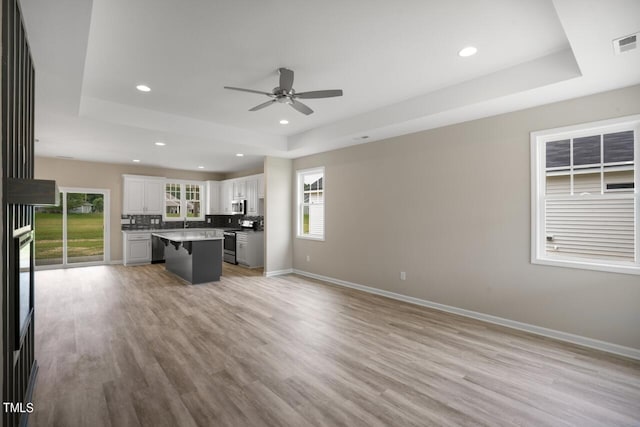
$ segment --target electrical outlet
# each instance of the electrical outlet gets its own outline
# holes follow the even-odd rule
[[[135,224],[135,218],[131,218],[131,224]]]
[[[402,281],[406,280],[406,272],[402,271],[404,272],[400,272],[400,280],[404,280]]]
[[[306,261],[309,262],[310,262],[310,255],[307,255],[306,257]]]
[[[228,218],[228,222],[229,224],[233,221],[232,220],[231,218]]]
[[[206,222],[210,224],[211,222],[211,218],[207,218],[206,221]]]

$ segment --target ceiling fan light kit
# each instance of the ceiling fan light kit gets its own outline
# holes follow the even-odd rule
[[[293,88],[294,74],[292,70],[285,68],[279,68],[279,86],[268,92],[242,88],[225,86],[225,89],[240,91],[265,95],[271,98],[271,99],[252,108],[248,111],[256,111],[267,107],[277,102],[287,104],[296,110],[306,115],[312,114],[313,110],[305,104],[296,99],[316,99],[342,96],[344,92],[340,89],[312,91],[296,93]]]

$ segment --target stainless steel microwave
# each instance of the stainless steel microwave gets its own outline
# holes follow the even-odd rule
[[[234,215],[244,215],[246,211],[246,200],[241,199],[243,200],[233,200],[231,206],[231,213]]]

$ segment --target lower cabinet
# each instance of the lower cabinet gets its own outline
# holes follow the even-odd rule
[[[240,264],[252,268],[263,267],[264,263],[264,252],[263,245],[264,237],[264,232],[236,232],[236,257],[238,264]]]
[[[139,264],[146,264],[151,262],[152,253],[151,238],[151,233],[147,232],[123,232],[123,262],[125,266]]]

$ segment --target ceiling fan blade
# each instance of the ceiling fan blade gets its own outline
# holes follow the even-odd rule
[[[224,88],[226,89],[240,91],[252,93],[261,94],[269,96],[273,96],[273,94],[268,92],[260,91],[249,89],[242,88],[232,87],[225,86]]]
[[[279,88],[287,91],[287,92],[291,91],[293,85],[294,77],[294,71],[284,68],[279,68],[280,77],[279,84]]]
[[[254,107],[249,110],[250,111],[256,111],[262,109],[271,105],[276,102],[276,99],[272,99],[272,100],[265,102]]]
[[[320,90],[318,91],[313,91],[297,93],[294,96],[304,99],[325,98],[341,96],[343,95],[343,90]]]
[[[313,113],[313,110],[306,105],[300,102],[296,101],[292,99],[292,101],[289,105],[293,108],[302,113],[306,115],[309,115]]]

